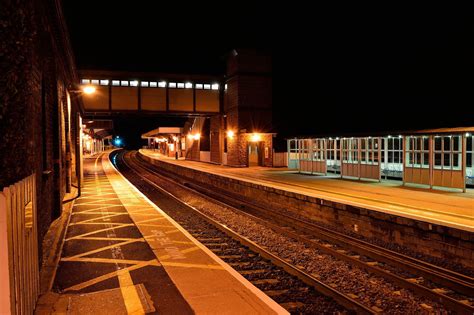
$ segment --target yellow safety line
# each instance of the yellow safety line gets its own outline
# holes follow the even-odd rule
[[[73,225],[107,225],[120,226],[124,223],[120,223],[104,222],[77,222],[75,223],[71,223],[70,226]]]
[[[72,256],[66,257],[62,259],[65,261],[69,261],[73,259],[89,255],[103,251],[109,249],[126,245],[131,243],[138,242],[142,242],[145,240],[143,239],[130,239],[132,240],[125,241],[118,243],[99,248],[86,252]]]
[[[126,308],[128,314],[145,314],[145,312],[137,291],[134,285],[130,275],[129,271],[125,269],[120,269],[117,273],[121,291]]]
[[[110,214],[108,211],[108,215],[85,220],[77,222],[72,223],[75,224],[82,224],[94,221],[101,219],[105,219],[118,216],[128,214],[124,212],[122,213],[114,213]]]
[[[78,206],[85,205],[98,205],[102,206],[105,204],[103,203],[96,203],[96,201],[93,201],[89,202],[77,203]],[[121,203],[119,204],[109,204],[112,205],[121,205]],[[121,200],[116,199],[119,201]]]
[[[162,217],[154,217],[156,218],[147,219],[140,221],[136,221],[135,223],[137,224],[141,224],[147,222],[159,220],[163,220],[166,218]]]
[[[90,235],[106,231],[114,229],[117,229],[125,227],[134,226],[134,224],[124,224],[121,226],[116,226],[108,228],[101,229],[93,231],[76,236],[66,239],[66,241],[68,241],[74,239],[80,239],[81,237]]]
[[[121,264],[127,264],[136,265],[144,262],[146,261],[136,260],[120,259],[100,258],[90,258],[85,257],[81,258],[77,258],[71,259],[62,258],[61,261],[74,262],[79,262],[98,263],[102,263]]]
[[[178,267],[191,268],[207,269],[220,270],[225,270],[225,268],[224,267],[220,265],[202,264],[181,263],[175,262],[163,261],[160,261],[161,265],[166,266]]]
[[[89,240],[106,241],[118,241],[135,240],[140,240],[144,238],[132,238],[110,237],[83,237],[79,239],[82,241],[83,240]]]
[[[75,215],[73,214],[93,215],[102,215],[105,213],[102,211],[100,212],[78,212],[72,214]],[[125,212],[112,212],[108,211],[107,213],[112,214],[128,214]]]
[[[104,209],[104,208],[106,209],[116,207],[122,206],[120,205],[108,205],[106,206],[98,207],[86,210],[78,211],[73,212],[73,214],[78,214],[85,213],[97,210]]]
[[[166,231],[163,233],[167,234],[171,234],[181,232],[179,229],[175,229],[175,230]]]
[[[109,273],[95,278],[84,282],[79,284],[77,284],[66,289],[63,291],[77,291],[103,281],[107,280],[116,276],[117,276],[117,271],[114,271]],[[156,259],[154,259],[139,264],[122,269],[122,270],[126,269],[130,271],[139,269],[150,265],[156,266],[160,265]]]

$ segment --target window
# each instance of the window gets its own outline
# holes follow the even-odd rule
[[[195,89],[203,89],[203,84],[195,84]]]
[[[152,81],[151,83],[150,81],[150,87],[157,87],[157,82]]]
[[[378,153],[379,147],[378,149],[379,142],[378,138],[374,138],[368,137],[370,138],[363,138],[359,141],[361,141],[361,164],[377,165],[379,160],[379,151]]]
[[[189,82],[185,83],[185,88],[187,89],[191,89],[193,86],[193,84]]]
[[[118,80],[112,80],[112,85],[115,86],[119,86],[120,85],[120,81]]]
[[[130,81],[130,86],[132,86],[137,87],[139,84],[140,83],[136,80],[132,81]]]
[[[357,164],[359,160],[358,151],[358,139],[354,138],[349,138],[351,139],[344,139],[342,140],[343,144],[342,145],[343,157],[343,161],[346,163],[352,163]]]
[[[183,83],[178,83],[177,86],[179,88],[184,88],[185,86],[185,84]]]
[[[466,157],[467,157],[466,163],[466,167],[469,168],[473,168],[474,166],[474,136],[469,136],[469,134],[466,138],[466,149],[467,153]]]
[[[168,86],[170,87],[168,88],[176,88],[176,83],[174,82],[170,82]]]
[[[81,84],[90,84],[90,80],[88,79],[82,79],[81,82]]]
[[[149,86],[149,82],[147,81],[141,81],[141,87],[148,87]]]
[[[325,159],[325,146],[324,139],[313,139],[312,142],[312,149],[313,155],[312,160],[315,161],[324,161]]]
[[[100,80],[100,85],[109,85],[109,80]]]
[[[211,85],[209,84],[204,84],[204,89],[210,90],[211,89]]]
[[[158,84],[159,87],[164,88],[166,87],[166,81],[160,81]]]
[[[129,82],[127,81],[121,81],[121,86],[128,86],[129,84]]]
[[[91,84],[98,85],[99,85],[99,80],[93,79],[92,81],[91,79]]]
[[[406,166],[414,168],[429,168],[429,136],[410,136],[406,138]]]
[[[218,90],[219,88],[219,84],[212,84],[212,90]]]
[[[460,135],[448,136],[435,136],[434,141],[434,169],[453,170],[461,170],[462,166],[462,138]]]

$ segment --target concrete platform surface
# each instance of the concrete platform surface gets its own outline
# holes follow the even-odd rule
[[[273,168],[261,167],[237,168],[181,159],[177,160],[162,155],[152,150],[140,149],[140,153],[155,159],[193,169],[218,175],[302,194],[327,200],[386,213],[417,220],[456,228],[467,231],[474,232],[474,189],[467,189],[466,193],[443,190],[433,190],[412,186],[402,186],[400,181],[385,181],[379,182],[342,179],[337,177],[300,174],[296,171],[285,168]]]
[[[53,288],[58,295],[51,297],[46,296],[39,304],[38,314],[64,312],[65,306],[69,314],[97,313],[96,303],[109,313],[122,314],[143,314],[147,313],[174,314],[289,314],[284,309],[221,260],[189,234],[127,181],[111,164],[106,153],[94,159],[86,159],[84,165],[85,171],[84,186],[81,196],[75,202],[65,236],[63,248]]]

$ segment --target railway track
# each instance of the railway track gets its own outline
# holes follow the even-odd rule
[[[183,185],[199,193],[203,196],[222,203],[227,206],[232,206],[234,211],[252,218],[262,224],[282,234],[298,240],[314,248],[359,267],[373,274],[383,277],[401,287],[411,290],[417,294],[441,303],[454,312],[462,314],[474,314],[474,278],[399,253],[329,229],[301,219],[295,218],[284,213],[278,213],[247,202],[218,190],[209,190],[201,185],[197,185],[189,181],[185,181]],[[165,172],[141,159],[141,163],[147,163],[151,172]],[[171,174],[166,173],[167,176],[173,176],[175,180],[183,182],[183,180]]]
[[[150,198],[163,201],[164,199],[171,200],[174,204],[179,203],[180,207],[169,207],[166,211],[171,216],[192,235],[247,279],[290,312],[309,314],[325,314],[343,313],[374,314],[377,313],[368,307],[327,285],[297,267],[278,257],[249,239],[239,234],[193,207],[184,203],[155,183],[152,179],[153,175],[148,172],[148,176],[144,176],[145,169],[137,162],[123,157],[123,152],[119,152],[113,161],[127,178]]]
[[[410,290],[431,300],[441,303],[454,312],[462,314],[473,314],[474,310],[472,306],[473,290],[473,279],[469,277],[404,255],[325,228],[303,220],[292,217],[253,205],[239,199],[234,196],[229,196],[220,191],[210,190],[181,178],[177,178],[172,174],[165,173],[154,166],[138,158],[137,162],[144,171],[160,176],[165,175],[174,179],[184,186],[212,202],[218,202],[227,207],[232,207],[234,211],[251,219],[281,234],[297,240],[305,244],[310,248],[314,248],[365,270],[370,273],[384,278],[399,286]]]

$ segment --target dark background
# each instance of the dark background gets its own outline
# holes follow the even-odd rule
[[[301,135],[329,134],[336,135],[355,132],[369,132],[474,125],[474,48],[474,17],[469,8],[438,7],[348,6],[331,7],[259,5],[234,2],[225,8],[217,4],[196,3],[192,5],[183,2],[173,7],[152,1],[137,1],[121,4],[116,2],[64,1],[64,8],[78,67],[138,71],[225,74],[225,54],[234,47],[254,48],[273,56],[273,98],[275,131],[282,137]],[[159,117],[151,118],[125,117],[116,120],[116,132],[128,138],[128,143],[135,143],[136,135],[160,125],[172,125],[180,122],[174,119]]]

